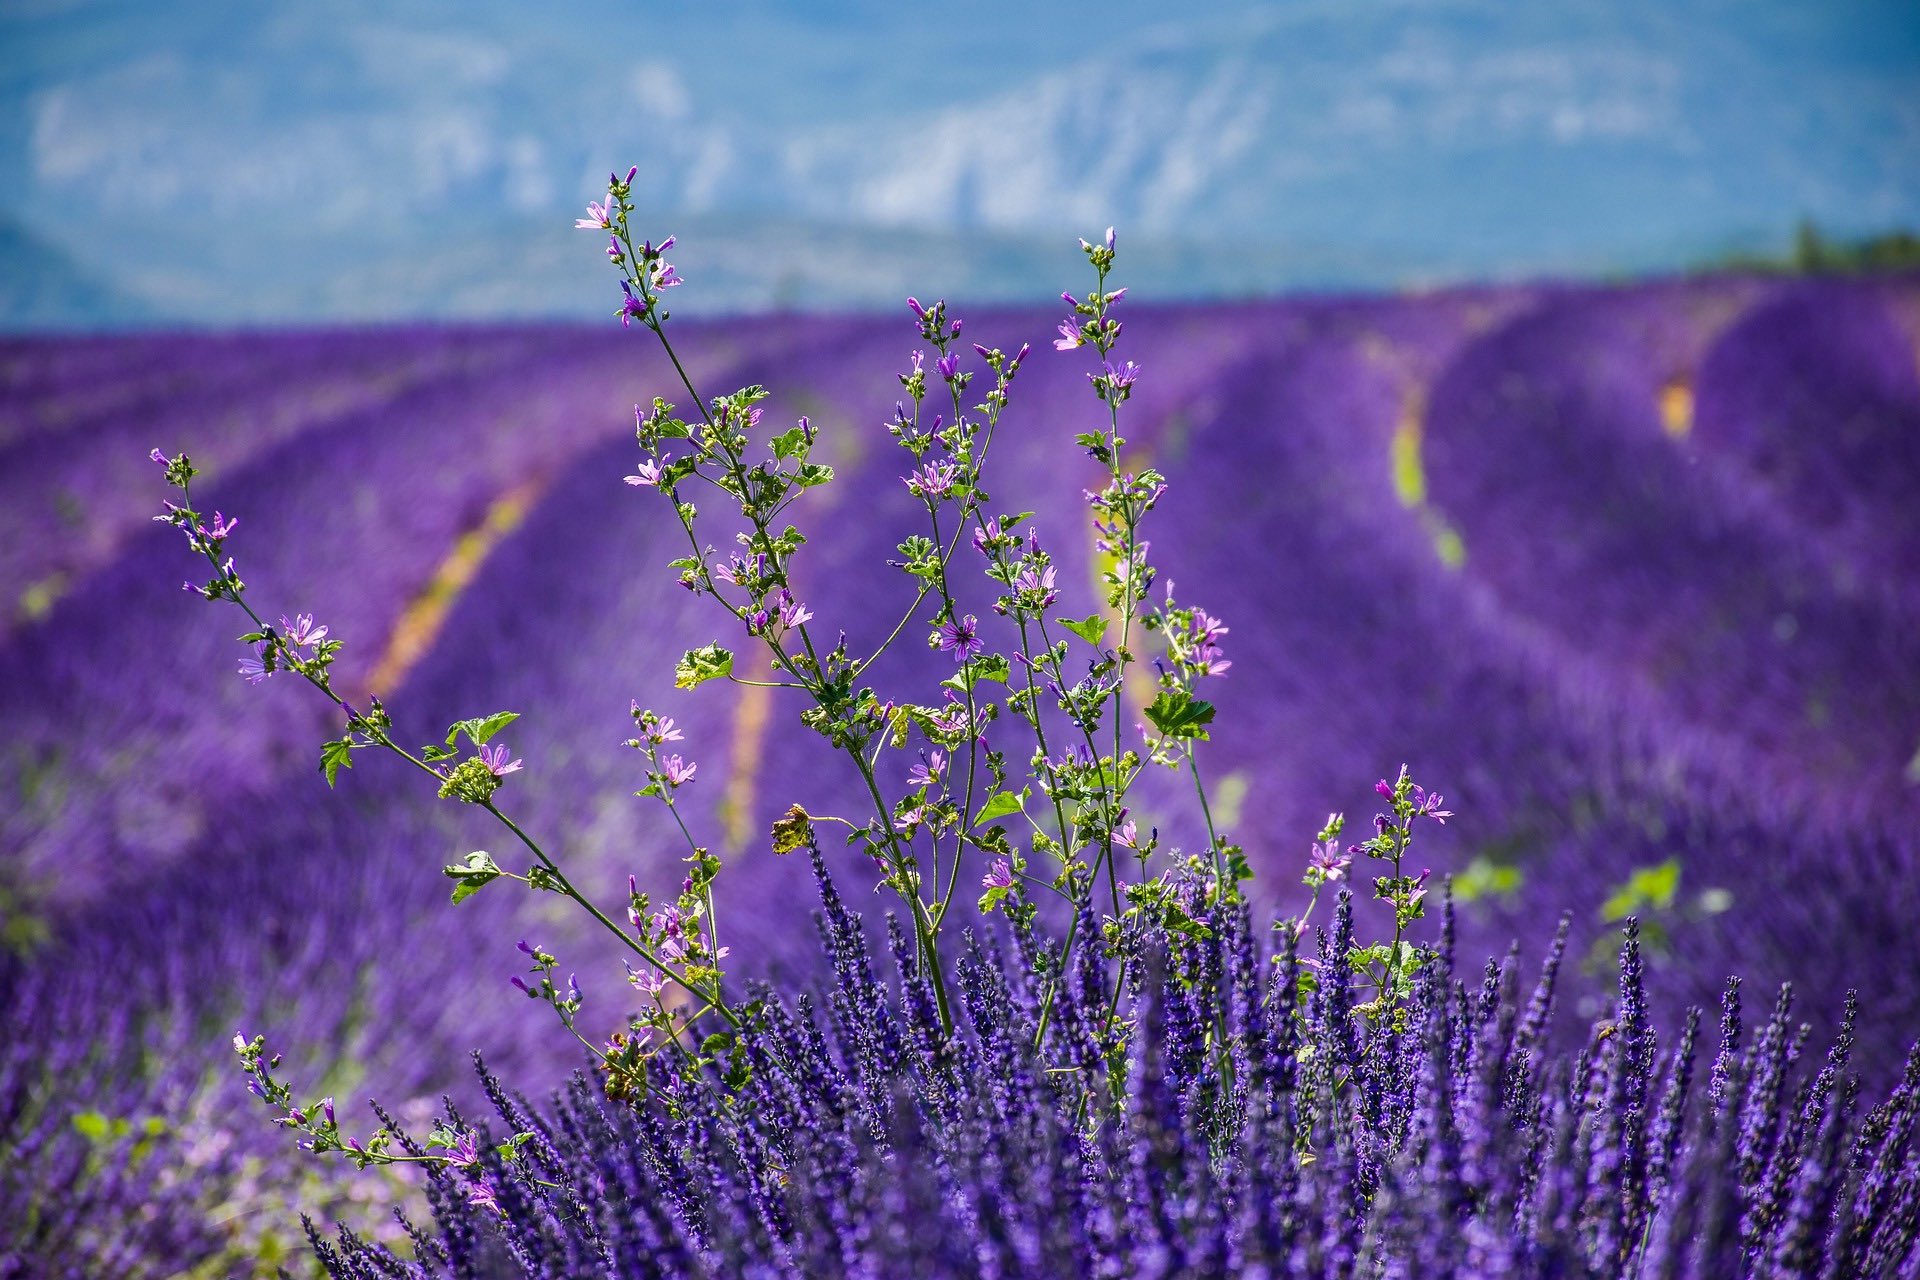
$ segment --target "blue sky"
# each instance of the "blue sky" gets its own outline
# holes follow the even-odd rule
[[[640,163],[649,223],[681,237],[688,309],[872,306],[915,288],[975,297],[1046,298],[1061,244],[1115,222],[1137,247],[1133,278],[1158,295],[1216,296],[1292,287],[1407,287],[1463,278],[1634,273],[1782,246],[1802,216],[1843,235],[1920,224],[1920,10],[1905,2],[1339,0],[1278,4],[1032,4],[992,0],[944,10],[867,0],[803,4],[638,0],[535,6],[520,0],[339,0],[330,4],[15,0],[0,17],[0,266],[35,285],[39,322],[243,322],[594,314],[608,281],[571,219],[612,167]]]

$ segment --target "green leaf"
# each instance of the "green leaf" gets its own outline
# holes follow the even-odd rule
[[[679,660],[675,672],[675,687],[683,689],[692,689],[711,680],[728,677],[733,671],[734,654],[713,642],[701,648],[690,650]]]
[[[492,880],[499,877],[501,870],[486,851],[476,851],[469,854],[464,864],[448,865],[442,871],[456,882],[452,894],[452,902],[456,905],[472,895]]]
[[[330,740],[323,744],[321,767],[329,786],[334,786],[338,770],[351,767],[351,753],[354,745],[350,737],[336,740]]]
[[[519,718],[520,713],[507,711],[495,713],[481,720],[471,734],[476,745],[484,745],[489,739],[515,720]]]
[[[1024,802],[1028,795],[1028,789],[1016,793],[1003,791],[991,796],[973,820],[972,826],[979,826],[994,819],[1006,816],[1023,810]]]
[[[776,436],[771,441],[774,457],[778,459],[804,455],[808,446],[805,430],[797,426]]]
[[[483,745],[495,734],[518,718],[521,713],[513,712],[498,712],[488,716],[468,719],[457,722],[449,728],[445,741],[447,748],[453,748],[462,733],[466,734],[476,746]]]
[[[1073,634],[1095,647],[1100,647],[1110,621],[1103,615],[1096,613],[1083,620],[1064,618],[1060,619],[1061,625]]]
[[[1215,706],[1179,690],[1163,690],[1144,711],[1148,718],[1165,737],[1188,739],[1204,739],[1208,736],[1205,727],[1214,720]]]
[[[1007,684],[1011,673],[1010,663],[1006,656],[994,652],[978,656],[968,661],[952,676],[941,682],[942,686],[961,692],[966,692],[983,679]]]
[[[794,480],[802,488],[816,487],[830,482],[834,477],[833,467],[824,464],[804,463],[799,467]]]

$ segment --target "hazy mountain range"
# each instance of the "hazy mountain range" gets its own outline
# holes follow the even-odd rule
[[[1853,0],[1819,6],[1738,0],[1528,5],[1470,0],[1372,0],[1195,6],[1177,23],[1164,5],[1043,6],[995,0],[943,11],[866,0],[541,6],[506,0],[266,5],[16,0],[0,17],[0,310],[11,326],[592,314],[612,282],[592,238],[570,223],[612,166],[641,165],[649,229],[680,234],[688,309],[869,306],[913,289],[974,297],[1046,298],[1074,271],[1071,238],[1118,223],[1130,249],[1128,279],[1160,296],[1240,294],[1293,286],[1400,286],[1461,277],[1637,272],[1782,245],[1801,217],[1843,234],[1920,222],[1920,18],[1908,3]]]

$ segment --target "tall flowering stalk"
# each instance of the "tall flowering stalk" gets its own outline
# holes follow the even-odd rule
[[[1120,1265],[1151,1241],[1226,1258],[1301,1231],[1307,1205],[1258,1210],[1260,1196],[1294,1196],[1309,1183],[1342,1198],[1324,1230],[1349,1233],[1398,1175],[1396,1161],[1466,1159],[1453,1114],[1517,1104],[1540,1151],[1546,1076],[1507,1073],[1507,1055],[1533,1054],[1546,1008],[1517,1015],[1491,972],[1475,1028],[1459,1021],[1471,1002],[1452,983],[1450,926],[1431,947],[1410,935],[1427,911],[1429,870],[1408,873],[1416,821],[1453,816],[1406,772],[1380,784],[1375,836],[1341,850],[1344,817],[1333,814],[1310,847],[1307,908],[1274,925],[1279,959],[1258,961],[1244,890],[1251,864],[1215,819],[1199,762],[1216,710],[1204,693],[1231,668],[1224,621],[1159,584],[1144,529],[1168,482],[1133,459],[1120,419],[1143,370],[1117,355],[1116,235],[1081,244],[1095,281],[1061,325],[1056,352],[1092,351],[1091,389],[1105,423],[1074,438],[1105,474],[1087,496],[1102,602],[1074,617],[1032,513],[997,509],[987,486],[989,453],[1029,350],[967,345],[945,302],[907,299],[917,337],[887,429],[907,457],[898,481],[922,512],[890,562],[911,584],[899,618],[870,652],[818,621],[794,569],[807,537],[790,520],[806,492],[834,481],[812,422],[766,423],[760,385],[703,398],[673,346],[662,298],[683,280],[664,256],[675,239],[635,241],[632,170],[577,225],[609,233],[607,259],[620,275],[620,320],[655,335],[694,411],[660,397],[633,411],[641,458],[625,483],[669,503],[686,543],[669,570],[730,620],[730,642],[763,652],[771,679],[746,679],[721,639],[685,651],[673,667],[682,690],[720,679],[797,694],[799,717],[857,777],[869,807],[848,817],[793,805],[769,833],[775,854],[804,851],[817,868],[833,974],[831,1047],[809,1008],[728,984],[718,888],[722,866],[679,804],[684,789],[710,784],[670,715],[630,705],[643,788],[687,846],[684,880],[663,895],[630,877],[624,907],[603,911],[498,801],[523,762],[499,739],[517,712],[461,720],[419,751],[400,746],[386,705],[350,706],[329,677],[344,640],[305,613],[266,624],[227,549],[238,521],[193,509],[191,461],[154,452],[181,498],[164,512],[212,573],[192,590],[247,614],[245,679],[299,675],[344,714],[347,729],[320,754],[328,784],[367,747],[390,751],[430,777],[440,797],[486,810],[531,859],[516,870],[482,849],[445,868],[457,904],[500,878],[566,897],[630,951],[628,979],[646,1003],[611,1030],[590,1031],[579,984],[541,944],[520,939],[515,989],[548,1008],[591,1056],[604,1096],[654,1138],[678,1124],[669,1147],[708,1162],[723,1138],[749,1245],[691,1198],[655,1226],[655,1243],[757,1267],[762,1244],[790,1261],[818,1242],[796,1236],[790,1171],[851,1185],[853,1169],[929,1143],[947,1167],[967,1167],[955,1134],[1005,1146],[1007,1117],[1032,1115],[1044,1149],[1082,1151],[1042,1200],[1077,1214],[1103,1202],[1088,1189],[1059,1192],[1098,1165],[1162,1217],[1143,1228],[1109,1202],[1075,1257]],[[237,1037],[249,1083],[310,1150],[343,1153],[360,1166],[414,1163],[460,1183],[469,1209],[520,1229],[577,1192],[560,1136],[501,1097],[514,1136],[494,1147],[456,1116],[420,1145],[388,1122],[364,1140],[343,1132],[329,1100],[301,1105],[260,1038]],[[1620,1039],[1581,1068],[1605,1061],[1607,1111],[1553,1110],[1555,1126],[1607,1122],[1608,1170],[1635,1169],[1631,1210],[1597,1237],[1604,1257],[1628,1258],[1662,1186],[1676,1186],[1687,1065],[1656,1116],[1645,1102],[1653,1065],[1634,939],[1623,961]],[[890,933],[898,986],[878,983],[863,931],[836,895],[821,844],[826,828],[842,834],[905,909]],[[1372,893],[1395,917],[1390,937],[1363,941],[1345,891],[1327,933],[1306,937],[1321,891],[1351,876],[1356,857],[1381,863]],[[924,702],[882,695],[883,659],[915,624],[953,668]],[[1150,765],[1188,773],[1195,799],[1188,815],[1139,813],[1134,787]],[[1205,1231],[1166,1206],[1177,1196],[1230,1205]],[[1801,1183],[1755,1156],[1746,1172],[1789,1200]],[[831,1160],[800,1149],[795,1131],[839,1133]],[[1505,1130],[1486,1118],[1474,1159],[1498,1161]],[[1022,758],[986,737],[1002,716],[1018,727]],[[959,564],[978,564],[992,601],[974,604]],[[961,1196],[1003,1196],[991,1174],[973,1170]],[[971,900],[977,931],[954,937],[955,905]],[[1746,1229],[1755,1247],[1774,1247],[1771,1218]],[[784,1118],[773,1132],[743,1121],[759,1107]],[[831,1120],[796,1101],[825,1090]],[[1715,1063],[1715,1102],[1737,1087]],[[1769,1066],[1757,1089],[1779,1090],[1781,1069]]]

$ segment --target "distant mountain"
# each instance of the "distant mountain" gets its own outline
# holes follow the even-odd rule
[[[875,0],[628,7],[557,13],[508,0],[357,0],[236,10],[209,0],[180,0],[162,12],[118,0],[40,0],[0,16],[0,208],[74,259],[92,260],[109,210],[114,280],[158,315],[203,321],[592,313],[594,254],[569,225],[612,165],[638,162],[648,230],[677,231],[703,306],[863,305],[923,287],[930,255],[962,294],[1021,293],[1010,266],[1110,224],[1155,250],[1154,287],[1207,296],[1301,285],[1371,286],[1548,272],[1617,273],[1785,248],[1802,217],[1845,237],[1920,222],[1920,17],[1892,0],[1839,0],[1816,11],[1784,0],[1578,0],[1524,7],[1479,0],[1352,0],[1216,6],[1169,24],[1164,7],[1123,0],[1092,24],[1065,10],[981,0],[962,23],[935,23]]]

